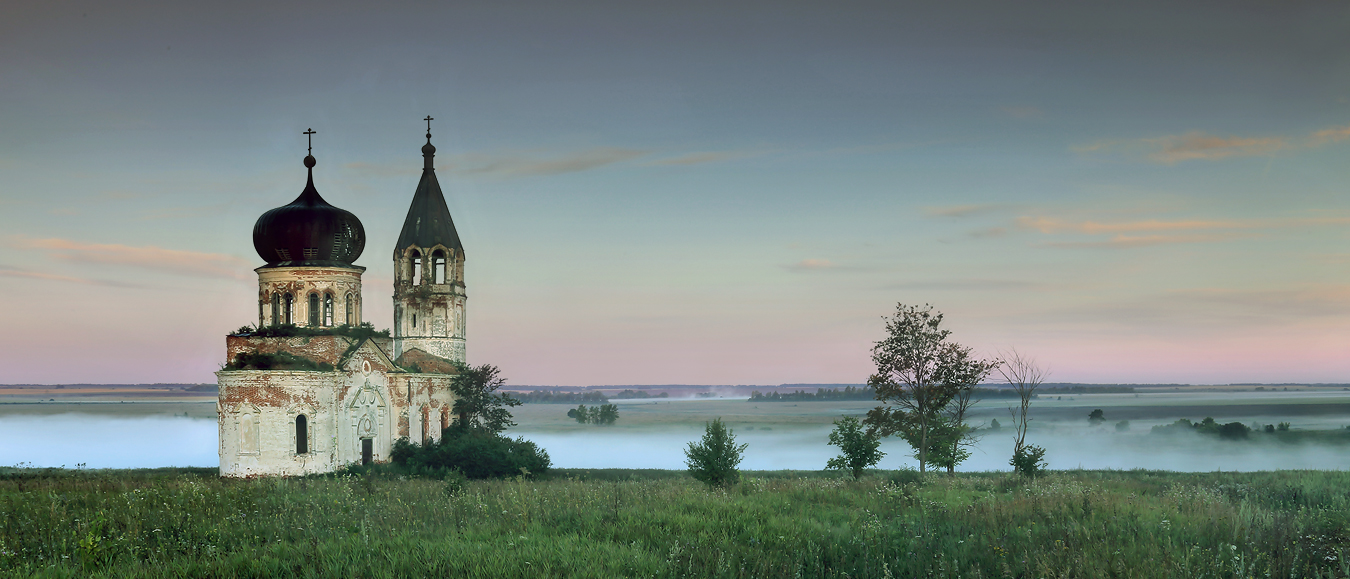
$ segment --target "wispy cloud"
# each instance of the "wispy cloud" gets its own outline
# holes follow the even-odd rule
[[[649,151],[611,147],[597,147],[572,152],[552,153],[537,150],[519,151],[481,152],[439,156],[437,166],[441,171],[464,175],[503,178],[553,175],[586,171],[649,155]],[[401,161],[392,163],[353,162],[344,164],[343,168],[378,177],[394,177],[420,174],[422,170],[420,162],[414,163]]]
[[[784,267],[790,271],[800,272],[817,271],[822,271],[848,269],[840,266],[827,259],[810,258]]]
[[[448,170],[461,174],[506,177],[554,175],[585,171],[618,163],[647,155],[646,151],[621,148],[602,147],[547,157],[543,157],[525,153],[473,154],[451,157]]]
[[[1339,142],[1350,137],[1350,126],[1322,129],[1303,136],[1266,136],[1262,137],[1218,136],[1195,130],[1184,134],[1132,140],[1105,140],[1071,148],[1080,154],[1111,153],[1141,157],[1148,160],[1169,165],[1192,160],[1219,160],[1232,157],[1267,156],[1282,152],[1316,147]]]
[[[86,243],[57,238],[41,239],[18,238],[15,244],[18,248],[45,251],[51,258],[80,263],[121,265],[191,276],[215,277],[244,280],[249,279],[250,264],[242,259],[229,255],[167,249],[150,246],[135,247],[117,244],[102,244]]]
[[[405,160],[394,163],[382,163],[352,162],[344,164],[343,168],[377,177],[395,177],[421,174],[422,170],[420,163]]]
[[[139,218],[143,220],[182,219],[217,214],[228,206],[227,202],[208,206],[198,207],[173,207],[158,209],[146,212]]]
[[[1039,216],[1035,217],[1023,216],[1016,219],[1017,226],[1026,229],[1032,229],[1046,234],[1069,232],[1089,234],[1122,233],[1157,231],[1224,229],[1260,227],[1256,222],[1216,220],[1182,220],[1174,221],[1150,220],[1110,223],[1091,221],[1067,221],[1055,218]]]
[[[1267,230],[1350,224],[1350,217],[1328,217],[1239,220],[1209,220],[1201,219],[1179,220],[1141,220],[1117,222],[1105,222],[1089,220],[1068,220],[1043,216],[1023,216],[1014,220],[1019,229],[1032,230],[1049,235],[1076,235],[1111,236],[1106,239],[1066,239],[1044,242],[1041,246],[1068,248],[1097,248],[1116,249],[1162,245],[1224,242],[1261,237],[1261,230]]]
[[[1036,106],[1017,105],[1001,106],[1000,110],[1011,117],[1020,119],[1033,118],[1044,116],[1044,112]]]
[[[884,289],[906,289],[944,291],[1033,291],[1065,287],[1045,282],[1041,282],[1018,280],[970,278],[970,279],[930,280],[902,282],[885,286]]]
[[[756,156],[764,154],[764,152],[756,151],[732,150],[730,151],[711,151],[693,152],[673,157],[654,160],[646,164],[652,166],[685,166],[720,162]]]
[[[1007,205],[995,204],[964,204],[964,205],[924,207],[924,213],[929,216],[940,217],[961,218],[1005,210],[1011,207]]]
[[[131,288],[140,287],[135,285],[105,280],[98,280],[40,272],[8,266],[0,265],[0,277],[34,279],[48,281],[55,281],[88,285]]]
[[[1174,244],[1185,244],[1230,241],[1257,237],[1253,234],[1231,233],[1218,234],[1157,235],[1137,236],[1117,235],[1107,240],[1091,241],[1071,241],[1049,242],[1042,244],[1049,247],[1119,249]]]
[[[1144,232],[1213,230],[1224,229],[1269,229],[1329,225],[1341,225],[1350,224],[1350,217],[1326,217],[1247,220],[1144,220],[1123,222],[1071,221],[1041,216],[1022,216],[1015,221],[1019,228],[1031,229],[1044,233],[1122,234]]]

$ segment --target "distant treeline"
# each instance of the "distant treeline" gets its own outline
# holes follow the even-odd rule
[[[546,404],[577,404],[581,403],[604,404],[610,400],[601,392],[554,392],[535,390],[530,392],[507,392],[510,396],[527,404],[539,403]]]
[[[781,393],[773,391],[766,394],[753,390],[748,401],[756,402],[818,401],[831,400],[866,400],[875,399],[875,390],[869,386],[857,387],[849,386],[842,389],[835,389],[819,388],[813,393],[800,390],[793,392]]]
[[[1134,386],[1118,385],[1049,385],[1043,384],[1035,389],[1039,393],[1048,395],[1063,394],[1110,393],[1133,393],[1137,390]],[[1155,387],[1160,385],[1148,385],[1148,387]],[[1005,390],[1011,392],[1011,389]]]
[[[646,391],[626,389],[612,396],[616,399],[638,399],[661,398],[669,398],[669,394],[666,392],[661,392],[657,394],[652,394]]]
[[[800,390],[792,392],[781,393],[774,391],[763,393],[756,391],[752,392],[749,401],[754,402],[787,402],[853,400],[875,400],[875,390],[869,386],[854,387],[847,386],[841,389],[837,388],[819,388],[813,393]],[[975,388],[973,396],[977,399],[1000,398],[1017,398],[1017,392],[1011,389]]]

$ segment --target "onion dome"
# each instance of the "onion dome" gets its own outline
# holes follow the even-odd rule
[[[313,184],[312,169],[317,162],[310,154],[303,159],[309,173],[306,187],[299,197],[287,205],[267,211],[257,220],[253,232],[255,251],[271,266],[350,266],[362,253],[365,243],[365,230],[358,218],[350,212],[330,205],[319,195]]]
[[[462,251],[464,250],[434,171],[434,155],[437,149],[430,143],[431,135],[428,128],[427,142],[422,148],[424,159],[424,170],[416,190],[395,248],[395,259],[410,246],[429,248],[438,245]]]

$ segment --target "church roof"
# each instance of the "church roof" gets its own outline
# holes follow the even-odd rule
[[[416,190],[395,249],[396,255],[410,246],[429,248],[438,244],[454,249],[463,250],[461,243],[434,171],[433,161],[435,149],[430,143],[430,132],[427,136],[428,143],[422,147],[424,158],[424,171]]]
[[[287,266],[304,265],[349,267],[362,253],[365,243],[365,231],[359,219],[351,212],[332,206],[321,197],[314,186],[313,177],[314,157],[310,155],[303,160],[308,172],[307,184],[301,194],[290,204],[267,211],[256,221],[253,232],[255,251],[271,266]]]

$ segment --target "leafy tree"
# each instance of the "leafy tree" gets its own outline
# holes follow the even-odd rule
[[[747,444],[736,445],[734,435],[719,418],[707,424],[702,440],[698,445],[693,442],[688,443],[688,447],[685,451],[687,468],[694,478],[712,487],[734,484],[739,480],[738,466],[742,459],[742,454],[748,446]]]
[[[992,419],[989,426],[989,430],[993,431],[997,431],[1001,429],[1001,425],[997,419]]]
[[[970,396],[974,386],[999,365],[997,361],[975,359],[970,348],[948,341],[950,330],[941,329],[943,314],[933,311],[931,304],[921,307],[899,304],[894,318],[885,318],[887,337],[875,343],[871,354],[877,371],[867,382],[876,392],[876,398],[886,404],[870,410],[864,422],[870,433],[882,437],[902,433],[916,450],[921,472],[926,472],[940,421],[954,424],[946,433],[950,436],[966,437],[972,431],[961,428],[965,409],[971,403]],[[960,453],[955,451],[961,444],[962,438],[949,441],[954,450],[949,455],[959,462]],[[958,403],[953,413],[949,407],[954,400]]]
[[[599,407],[597,411],[593,414],[592,421],[597,424],[610,425],[614,424],[618,417],[618,410],[616,404],[606,404]]]
[[[1034,444],[1026,444],[1016,450],[1010,462],[1015,472],[1030,477],[1035,477],[1042,473],[1048,464],[1043,460],[1046,450]]]
[[[585,424],[590,421],[591,411],[584,405],[580,405],[575,409],[570,409],[567,416],[574,418],[579,424]]]
[[[1089,415],[1089,420],[1092,425],[1098,425],[1105,421],[1104,412],[1102,409],[1094,409]]]
[[[848,470],[856,481],[860,478],[864,469],[876,464],[885,454],[879,450],[880,440],[875,434],[865,431],[858,420],[852,417],[845,417],[834,422],[836,428],[829,434],[829,444],[840,447],[841,454],[827,462],[827,469]]]
[[[1121,432],[1126,432],[1130,430],[1130,424],[1128,420],[1123,420],[1115,424],[1116,431]]]
[[[452,378],[450,387],[456,398],[452,410],[457,415],[452,427],[461,430],[479,430],[495,433],[499,433],[515,425],[507,408],[521,405],[520,401],[507,394],[495,392],[505,384],[505,379],[500,377],[498,368],[488,364],[475,367],[457,361],[456,366],[458,373]]]
[[[1008,353],[1002,354],[1003,362],[997,369],[1000,374],[1019,396],[1019,404],[1017,408],[1009,408],[1014,428],[1014,453],[1010,462],[1015,472],[1028,476],[1036,476],[1046,465],[1044,459],[1045,449],[1038,446],[1027,444],[1026,439],[1030,420],[1029,407],[1037,389],[1043,382],[1047,373],[1035,360],[1013,349]]]

